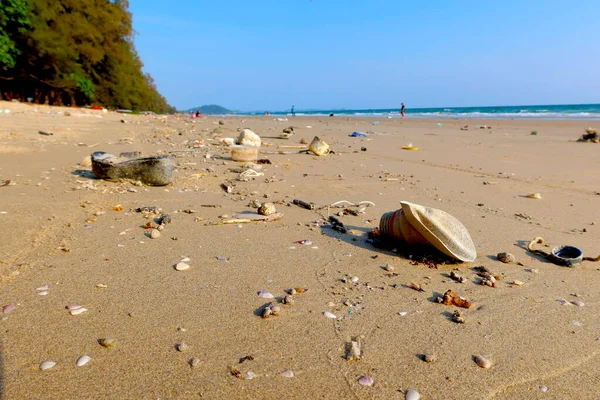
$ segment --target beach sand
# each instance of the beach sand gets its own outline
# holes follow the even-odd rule
[[[196,399],[403,399],[405,389],[416,389],[424,399],[597,399],[600,392],[600,290],[600,263],[585,262],[578,268],[559,267],[529,253],[524,244],[540,235],[552,246],[571,244],[593,258],[600,253],[600,145],[576,142],[590,121],[507,121],[384,119],[353,118],[299,117],[280,122],[273,117],[204,118],[140,116],[2,102],[0,108],[12,111],[0,116],[0,181],[12,180],[14,185],[0,187],[0,277],[0,306],[17,306],[1,320],[1,383],[4,399]],[[473,263],[441,265],[436,269],[368,243],[366,233],[377,226],[382,213],[398,209],[402,200],[444,210],[460,220],[471,234],[479,255]],[[176,180],[166,188],[93,180],[89,167],[78,164],[93,151],[122,152],[138,150],[147,155],[176,151]],[[264,176],[245,182],[235,181],[237,165],[216,138],[238,136],[238,128],[250,128],[263,137]],[[374,202],[362,215],[339,217],[350,231],[345,235],[316,224],[329,210],[310,211],[288,203],[297,198],[323,207],[341,200]],[[285,217],[275,222],[238,225],[212,225],[223,215],[256,211],[249,206],[252,200],[273,201]],[[309,288],[276,317],[262,319],[258,314],[268,300],[256,296],[261,289],[280,297],[293,287]],[[323,158],[305,154],[274,154],[280,146],[298,146],[301,138],[310,141],[316,134],[336,151]],[[158,239],[149,239],[143,226],[148,220],[136,207],[157,206],[173,217]],[[434,299],[449,288],[474,302],[464,313],[466,324],[451,322],[452,307],[439,304]],[[482,265],[503,276],[495,288],[479,285],[473,267]],[[345,347],[352,337],[362,337],[363,358],[352,362],[345,359]],[[512,252],[523,265],[504,264],[495,259],[498,252]],[[493,363],[490,369],[478,368],[472,357],[482,354]],[[447,274],[456,267],[468,280],[462,284],[452,281]],[[97,343],[99,338],[115,338],[117,347],[108,350]],[[292,125],[297,133],[289,139],[278,138],[283,128]],[[191,269],[179,272],[172,267],[185,256]],[[73,317],[66,305],[81,305],[89,310]],[[235,183],[234,192],[228,195],[219,185],[229,179]],[[231,370],[255,373],[254,379],[238,379]],[[82,354],[92,357],[88,364],[79,368],[74,363]],[[360,386],[358,378],[371,375],[374,386]],[[583,307],[559,304],[558,299],[585,302]],[[373,132],[365,138],[349,138],[352,131]],[[51,370],[39,370],[44,360],[58,363]],[[434,354],[438,361],[426,364],[419,355]],[[422,284],[423,293],[405,287],[411,282]],[[37,295],[36,288],[49,284],[48,295]],[[401,150],[408,142],[420,148],[416,151]],[[525,198],[529,193],[541,193],[542,200]],[[335,321],[322,315],[328,311],[339,317]],[[175,348],[182,341],[188,348],[182,353]],[[293,370],[294,378],[282,377],[285,370]],[[194,357],[200,361],[193,369],[188,362]],[[52,136],[39,135],[38,130],[54,132]],[[192,147],[196,139],[205,147]],[[393,265],[393,274],[382,269]],[[240,364],[241,357],[254,357]]]

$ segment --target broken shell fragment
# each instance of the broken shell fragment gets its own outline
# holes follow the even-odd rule
[[[540,193],[532,193],[530,194],[529,194],[525,197],[532,199],[541,199],[542,197]]]
[[[293,371],[289,370],[287,370],[282,372],[282,376],[288,378],[293,378],[294,376],[294,375]]]
[[[489,369],[492,365],[492,363],[488,360],[482,356],[475,356],[474,359],[475,363],[480,367],[485,369]]]
[[[89,311],[85,308],[81,307],[76,309],[70,310],[70,314],[74,316],[77,315],[81,314],[87,311]]]
[[[421,398],[420,393],[413,389],[409,389],[411,390],[407,390],[405,394],[405,400],[418,400]]]
[[[372,386],[374,383],[374,379],[369,376],[363,376],[359,378],[358,382],[360,385],[367,386]]]
[[[504,252],[502,252],[497,254],[497,259],[502,262],[505,263],[515,263],[516,261],[516,259],[514,255],[510,253]]]
[[[76,366],[80,367],[86,365],[91,359],[91,357],[90,357],[86,355],[79,357],[76,362]]]
[[[56,364],[56,363],[51,361],[47,361],[42,363],[41,363],[39,368],[43,371],[46,370],[53,368]]]
[[[409,283],[408,287],[414,290],[422,292],[425,290],[423,289],[422,289],[421,285],[420,285],[416,283],[412,282],[410,283]]]
[[[258,296],[262,298],[270,299],[274,298],[273,294],[267,291],[262,290],[258,292]]]

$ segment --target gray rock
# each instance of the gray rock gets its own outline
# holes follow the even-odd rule
[[[173,182],[173,177],[174,161],[173,157],[167,156],[146,157],[138,158],[131,158],[124,156],[120,157],[104,152],[96,152],[91,155],[92,161],[92,171],[98,178],[112,180],[126,179],[138,181],[151,186],[163,186]]]

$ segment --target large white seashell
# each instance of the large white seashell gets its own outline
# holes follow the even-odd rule
[[[76,362],[76,365],[79,367],[86,365],[91,359],[91,357],[90,357],[86,355],[79,357]]]
[[[191,267],[190,266],[184,262],[180,262],[175,265],[175,269],[178,271],[182,271],[187,270]]]
[[[283,371],[282,374],[283,377],[290,378],[294,377],[294,375],[293,371],[289,370],[285,370],[287,371]]]
[[[274,298],[273,294],[267,291],[262,290],[258,292],[258,296],[262,298],[270,299]]]
[[[369,376],[363,376],[359,378],[358,382],[360,385],[367,386],[372,386],[374,383],[374,379]]]
[[[41,371],[47,370],[53,368],[56,364],[56,363],[51,361],[48,361],[41,363],[40,367],[39,367]]]
[[[480,367],[482,368],[489,369],[492,365],[492,363],[488,360],[482,356],[476,356],[474,359],[475,363]]]
[[[405,399],[408,400],[419,400],[421,396],[420,395],[416,390],[412,389],[409,390],[405,392]]]
[[[337,319],[337,316],[330,312],[327,311],[322,314],[328,318],[333,319]]]

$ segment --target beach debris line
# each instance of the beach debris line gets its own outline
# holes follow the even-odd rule
[[[476,257],[476,248],[467,230],[457,219],[443,211],[407,202],[401,201],[402,209],[386,213],[380,218],[379,231],[386,236],[401,240],[411,245],[419,245],[424,244],[432,246],[446,255],[459,261],[473,262]]]

